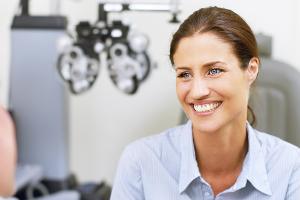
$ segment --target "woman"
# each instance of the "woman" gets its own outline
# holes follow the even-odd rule
[[[259,72],[259,61],[256,41],[252,31],[245,21],[235,13],[226,9],[214,7],[200,9],[187,18],[173,36],[170,49],[170,59],[176,71],[176,87],[177,95],[183,109],[190,120],[186,125],[170,129],[160,134],[137,141],[128,146],[123,153],[119,165],[111,197],[112,200],[136,200],[145,199],[149,200],[198,199],[214,199],[233,200],[237,199],[250,200],[293,200],[300,199],[300,149],[268,134],[262,133],[252,128],[247,121],[249,91]]]
[[[3,197],[8,197],[14,194],[15,189],[14,186],[15,179],[16,159],[16,154],[15,133],[13,123],[9,115],[6,111],[5,109],[0,106],[0,200],[2,196]]]

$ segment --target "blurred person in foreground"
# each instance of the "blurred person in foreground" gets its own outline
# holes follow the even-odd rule
[[[9,197],[13,195],[15,191],[15,180],[16,160],[16,149],[15,130],[13,122],[8,112],[0,105],[0,198],[3,197]]]

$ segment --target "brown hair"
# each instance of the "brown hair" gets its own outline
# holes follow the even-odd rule
[[[192,36],[195,34],[200,34],[209,32],[213,33],[225,42],[230,44],[232,48],[233,52],[237,57],[240,63],[240,67],[243,69],[247,68],[250,60],[254,57],[259,58],[258,54],[257,43],[254,34],[249,26],[239,15],[232,11],[224,8],[214,7],[209,7],[205,8],[202,8],[196,11],[191,15],[180,25],[179,29],[175,32],[171,41],[170,48],[170,52],[169,57],[173,66],[174,64],[173,57],[176,51],[178,45],[181,39]],[[250,119],[252,119],[251,125],[255,122],[255,116],[251,108],[248,105],[248,114],[252,115]]]

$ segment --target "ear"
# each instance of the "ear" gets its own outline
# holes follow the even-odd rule
[[[256,80],[259,70],[259,65],[260,63],[258,58],[257,57],[253,57],[249,62],[248,66],[246,70],[246,72],[248,79],[249,86]]]

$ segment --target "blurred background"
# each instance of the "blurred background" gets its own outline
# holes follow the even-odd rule
[[[180,24],[170,22],[171,14],[167,12],[124,12],[115,14],[114,17],[128,22],[141,32],[145,33],[149,39],[149,45],[147,50],[152,62],[150,74],[134,95],[129,95],[118,89],[112,80],[105,62],[101,64],[98,77],[93,86],[87,91],[77,95],[67,91],[67,107],[68,116],[67,121],[69,132],[66,139],[68,155],[67,160],[71,172],[75,174],[80,181],[95,181],[104,180],[113,185],[114,176],[120,155],[125,146],[136,139],[157,133],[179,124],[181,117],[181,110],[175,92],[175,74],[168,59],[170,38]],[[272,57],[293,66],[296,70],[300,70],[299,48],[300,44],[300,1],[289,0],[281,1],[263,0],[245,0],[241,1],[231,0],[181,0],[180,5],[180,12],[177,17],[181,21],[198,8],[209,6],[218,6],[231,9],[243,17],[249,24],[255,33],[263,33],[272,37]],[[12,35],[11,28],[13,17],[17,13],[19,1],[15,0],[1,0],[0,8],[0,103],[9,109],[10,79],[10,70],[13,56],[11,52]],[[30,14],[35,15],[50,15],[56,12],[67,18],[67,30],[74,33],[76,24],[83,20],[93,23],[97,20],[99,0],[61,0],[59,10],[53,5],[53,1],[47,0],[30,0]],[[26,51],[36,51],[36,43],[28,46]],[[127,1],[125,3],[138,3],[142,2],[157,3],[157,1]],[[23,90],[21,95],[26,96],[30,88]],[[66,84],[57,74],[57,78],[62,85]],[[43,54],[46,49],[39,49],[39,54]],[[31,73],[32,77],[40,75],[36,73]],[[169,3],[169,1],[159,1],[159,3]],[[50,144],[51,148],[55,149],[55,144]],[[55,69],[56,62],[51,63]],[[36,59],[39,59],[40,55],[36,55]],[[35,101],[39,101],[38,94]],[[49,105],[53,102],[49,101]]]

